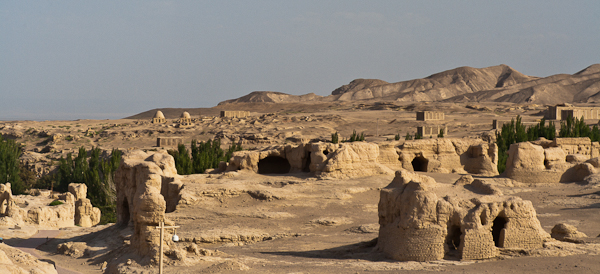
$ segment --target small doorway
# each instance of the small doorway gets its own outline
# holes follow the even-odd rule
[[[504,247],[504,238],[502,234],[506,226],[507,220],[506,218],[499,216],[494,219],[492,227],[492,233],[494,242],[496,247]]]

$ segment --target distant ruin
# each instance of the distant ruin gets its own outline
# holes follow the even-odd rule
[[[551,236],[541,226],[531,202],[515,197],[507,197],[500,194],[484,195],[467,191],[464,185],[449,186],[438,184],[433,178],[405,170],[399,170],[390,185],[380,191],[380,199],[378,207],[380,227],[377,248],[391,259],[402,261],[427,261],[442,260],[446,255],[455,256],[463,260],[484,259],[496,257],[500,248],[509,248],[532,249],[543,247],[543,242]],[[443,192],[446,196],[439,198],[435,191],[438,188],[444,188],[438,192]],[[466,184],[475,185],[471,177]],[[479,182],[480,186],[486,184]]]
[[[417,134],[425,138],[433,138],[437,137],[440,133],[440,130],[442,130],[444,135],[447,135],[448,131],[448,130],[447,126],[441,125],[431,125],[427,126],[418,126],[417,129]]]
[[[182,137],[158,137],[157,140],[157,147],[176,147],[180,144],[183,144],[184,142]]]
[[[445,115],[443,112],[429,111],[422,111],[416,113],[416,119],[419,121],[436,121],[443,120],[445,119]]]
[[[190,114],[186,111],[184,111],[180,117],[178,121],[178,125],[180,128],[192,126],[192,120]]]
[[[220,117],[225,118],[243,118],[249,116],[250,113],[247,111],[221,111],[220,113]]]
[[[154,124],[166,123],[166,119],[162,111],[158,110],[153,117],[151,122]]]
[[[595,120],[600,119],[600,107],[579,107],[573,106],[569,104],[562,104],[564,105],[549,106],[547,111],[546,118],[550,120],[565,120],[569,117],[580,118],[582,117],[587,120],[593,119]]]

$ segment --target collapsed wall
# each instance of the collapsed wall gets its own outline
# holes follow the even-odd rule
[[[68,227],[76,225],[83,227],[92,227],[100,222],[101,213],[99,209],[92,206],[90,200],[86,198],[87,192],[87,186],[84,184],[77,184],[73,183],[69,184],[69,192],[57,195],[49,191],[34,190],[34,196],[25,196],[23,195],[13,196],[10,183],[0,185],[0,225],[6,226],[25,225],[35,225],[45,227]],[[61,204],[50,206],[50,202],[55,200],[61,202]]]
[[[117,224],[123,226],[132,225],[134,230],[131,240],[131,245],[138,253],[154,262],[158,262],[160,239],[159,230],[155,228],[161,221],[168,225],[173,225],[171,221],[166,218],[165,213],[174,211],[180,198],[179,194],[182,184],[177,173],[173,157],[163,151],[152,153],[146,153],[142,151],[134,151],[123,155],[121,163],[115,174],[115,181],[117,197]],[[170,239],[171,235],[167,235],[165,239]],[[171,242],[166,240],[167,245]]]
[[[545,239],[549,238],[549,234],[542,229],[531,202],[515,197],[507,197],[500,195],[481,195],[473,193],[463,196],[446,196],[439,198],[435,191],[438,186],[433,178],[405,170],[396,171],[395,179],[385,188],[381,190],[378,208],[380,229],[377,248],[393,260],[408,261],[429,261],[443,259],[446,255],[457,254],[463,260],[492,258],[498,254],[498,248],[517,248],[528,249],[541,248]],[[452,192],[446,188],[443,193]],[[467,189],[461,189],[463,193]],[[458,188],[463,186],[452,186]]]
[[[248,170],[258,173],[271,173],[310,172],[321,178],[349,178],[369,176],[377,174],[392,174],[394,170],[402,168],[409,170],[446,173],[469,173],[485,175],[497,175],[497,146],[478,139],[434,139],[409,141],[398,147],[393,142],[379,144],[364,142],[353,142],[336,144],[323,142],[269,147],[259,150],[235,152],[227,165],[220,171],[243,170]]]
[[[556,138],[553,142],[543,139],[533,142],[524,142],[512,144],[508,151],[508,158],[506,164],[506,169],[503,176],[519,181],[527,183],[550,183],[582,181],[586,176],[596,173],[599,166],[599,146],[597,142],[593,142],[587,137],[581,138]]]

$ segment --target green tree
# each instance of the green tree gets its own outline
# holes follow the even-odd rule
[[[4,184],[7,183],[11,183],[11,189],[13,194],[23,194],[26,189],[21,179],[20,174],[20,165],[19,158],[21,154],[21,149],[19,145],[13,140],[5,140],[0,134],[0,183]]]
[[[335,144],[339,143],[339,136],[338,132],[336,132],[332,134],[331,137],[331,141],[334,145]]]

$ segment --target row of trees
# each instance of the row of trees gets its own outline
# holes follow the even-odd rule
[[[192,140],[190,146],[191,152],[190,154],[184,144],[180,144],[177,150],[169,150],[168,153],[174,157],[177,171],[181,175],[204,173],[206,169],[217,168],[220,161],[228,162],[232,156],[233,152],[242,150],[242,146],[239,144],[232,144],[225,152],[221,147],[221,143],[219,139],[214,139],[199,143],[195,140]]]
[[[498,146],[498,171],[501,173],[505,171],[508,154],[508,150],[511,144],[528,141],[533,141],[543,137],[549,140],[556,139],[556,128],[553,122],[546,124],[546,120],[542,119],[538,124],[527,127],[523,124],[520,116],[516,116],[516,120],[511,118],[511,122],[503,124],[501,130],[496,133],[496,143]],[[591,128],[586,124],[583,117],[580,119],[569,116],[565,121],[561,121],[558,137],[589,137],[593,142],[600,141],[600,131],[597,124]]]

